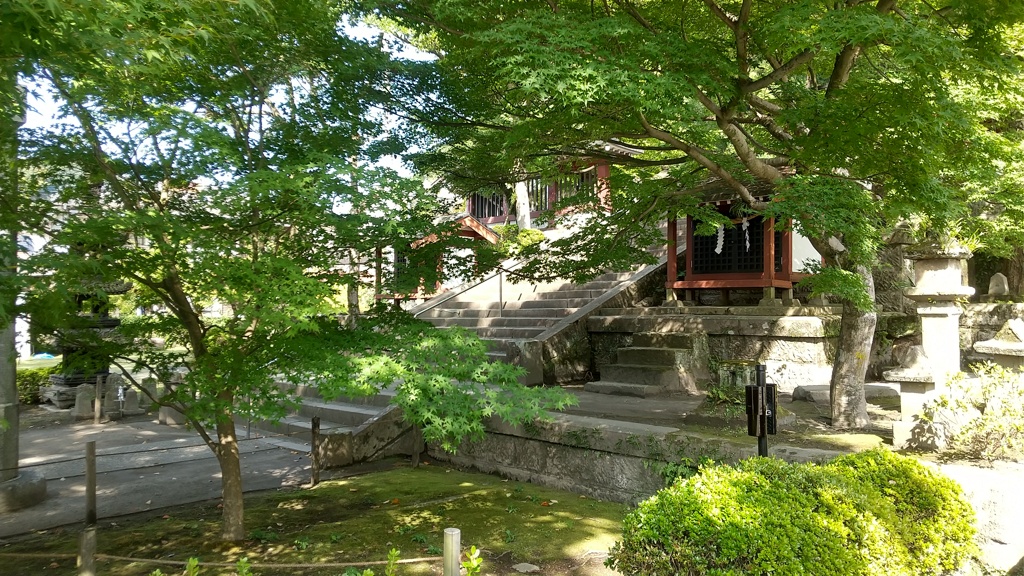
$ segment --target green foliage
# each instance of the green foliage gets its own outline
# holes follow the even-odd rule
[[[491,228],[499,235],[499,243],[494,249],[505,258],[512,258],[517,256],[529,247],[541,243],[545,238],[543,232],[534,228],[520,229],[516,224],[510,224],[506,225],[496,225]]]
[[[970,381],[962,376],[951,381],[949,388],[934,401],[925,406],[923,417],[935,423],[942,419],[941,412],[950,411],[967,416],[957,419],[945,449],[952,454],[966,458],[988,460],[1017,460],[1024,456],[1024,376],[1021,372],[1004,368],[991,362],[971,366],[978,378]]]
[[[384,576],[397,576],[398,562],[400,558],[400,551],[395,548],[390,548],[387,558],[387,563],[385,566]]]
[[[734,575],[751,574],[833,574],[841,576],[887,574],[913,576],[946,574],[961,565],[974,550],[973,512],[958,485],[910,458],[881,449],[837,458],[824,464],[789,464],[776,459],[751,458],[734,467],[722,465],[704,467],[694,476],[681,479],[638,506],[623,522],[623,539],[614,546],[607,564],[621,573],[654,576],[680,574]]]
[[[745,403],[745,393],[744,388],[726,383],[712,382],[706,387],[706,401],[716,404],[736,405]]]
[[[805,267],[806,271],[812,275],[807,277],[800,281],[799,285],[810,289],[813,295],[832,295],[842,300],[848,301],[861,311],[869,311],[875,309],[875,302],[866,289],[863,279],[857,273],[832,266],[824,266],[816,262],[808,262]]]
[[[57,373],[61,370],[59,366],[39,368],[27,369],[18,369],[16,373],[16,382],[18,390],[19,403],[26,405],[40,404],[41,400],[40,393],[40,388],[44,386],[49,386],[49,376]]]
[[[471,546],[465,555],[465,560],[461,560],[461,567],[466,570],[466,576],[479,576],[482,569],[483,560],[480,555],[480,551],[475,546]]]

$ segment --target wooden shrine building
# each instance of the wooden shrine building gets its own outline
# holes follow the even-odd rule
[[[711,193],[706,195],[706,204],[712,205],[732,222],[732,227],[721,226],[715,235],[695,235],[696,223],[690,215],[684,220],[685,256],[681,266],[678,260],[678,221],[669,217],[667,224],[667,269],[666,294],[669,300],[677,299],[676,290],[682,290],[685,302],[698,301],[695,290],[714,289],[721,291],[723,303],[729,303],[729,291],[735,289],[763,289],[763,303],[789,304],[793,299],[792,290],[794,284],[807,275],[796,270],[807,259],[820,260],[820,256],[806,239],[794,233],[789,226],[779,226],[774,219],[760,216],[738,216],[733,213],[735,198],[732,193]],[[777,289],[783,290],[781,301],[776,302]]]

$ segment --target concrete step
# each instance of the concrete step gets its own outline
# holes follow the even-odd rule
[[[262,432],[268,435],[294,437],[306,439],[311,437],[311,419],[303,416],[290,415],[283,418],[279,422],[263,421],[252,421],[251,426],[252,430]],[[320,425],[321,432],[335,432],[354,431],[355,427],[329,421],[321,420]],[[243,420],[237,423],[240,429],[239,433],[244,434],[247,425],[247,421]]]
[[[550,298],[531,300],[519,302],[521,309],[546,308],[580,308],[589,304],[594,298],[560,298],[556,299]],[[506,307],[513,303],[507,302]]]
[[[601,369],[601,380],[661,387],[665,387],[671,389],[677,387],[679,382],[679,370],[673,366],[664,366],[629,364],[613,364],[605,366]]]
[[[495,307],[486,309],[466,308],[451,309],[439,308],[426,311],[418,317],[422,319],[441,318],[486,318],[505,317],[558,318],[566,316],[577,310],[573,308],[530,308],[524,309],[520,308],[506,309],[499,311],[496,305]]]
[[[268,437],[263,440],[267,443],[284,449],[303,454],[309,454],[311,450],[311,443],[309,440],[305,441],[301,441],[297,438],[272,437]]]
[[[629,271],[624,272],[606,272],[594,278],[593,281],[617,281],[619,282],[627,280],[633,276],[636,272]]]
[[[362,405],[334,402],[319,401],[312,399],[304,399],[298,408],[295,415],[309,419],[318,415],[322,421],[329,421],[345,426],[358,426],[382,411],[384,407],[371,405]]]
[[[365,396],[340,396],[332,399],[328,402],[361,406],[371,406],[384,407],[391,403],[391,401],[395,394],[394,390],[386,389],[380,391],[376,394]],[[287,391],[293,392],[303,400],[308,399],[321,401],[325,401],[321,394],[320,390],[317,386],[307,385],[294,386],[288,383],[279,382],[278,386]]]
[[[548,328],[543,327],[537,328],[528,328],[522,327],[518,328],[498,327],[479,327],[475,328],[471,328],[480,338],[501,339],[531,339],[537,337]]]
[[[607,290],[593,289],[574,289],[572,290],[562,290],[550,292],[543,292],[535,294],[535,299],[544,300],[577,299],[584,299],[591,300],[604,294]]]
[[[487,327],[502,328],[526,328],[547,327],[556,323],[558,318],[526,317],[491,317],[487,318],[431,318],[425,319],[438,327],[462,326],[468,328],[480,328]]]
[[[590,392],[604,394],[645,398],[659,394],[664,392],[664,388],[660,386],[608,381],[602,380],[603,381],[589,382],[584,385],[584,392]]]
[[[623,280],[597,280],[595,279],[578,286],[578,289],[587,290],[595,290],[608,291],[622,284]]]
[[[675,366],[688,365],[692,363],[694,355],[693,350],[671,348],[649,347],[625,347],[617,349],[617,363],[627,365]]]

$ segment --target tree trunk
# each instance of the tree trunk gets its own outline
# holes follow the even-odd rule
[[[229,413],[221,416],[217,424],[218,442],[216,453],[222,474],[222,517],[221,538],[225,541],[240,541],[245,538],[244,519],[244,504],[239,450],[236,434],[234,421]]]
[[[839,339],[830,387],[831,399],[832,426],[839,429],[862,428],[870,423],[867,411],[864,387],[878,314],[873,310],[867,312],[860,310],[849,301],[844,301]],[[855,270],[864,282],[870,297],[874,300],[874,278],[869,266],[857,266]]]
[[[1004,267],[1004,272],[1007,277],[1009,290],[1012,295],[1020,295],[1024,294],[1024,248],[1017,247],[1008,259]],[[987,291],[988,285],[979,286]]]
[[[520,230],[528,229],[532,227],[530,200],[526,182],[517,182],[514,186],[514,197],[516,208],[516,219],[517,225]]]
[[[17,241],[16,208],[19,203],[17,156],[18,152],[18,141],[17,130],[22,120],[15,117],[6,116],[0,119],[0,209],[5,213],[0,221],[0,312],[0,483],[18,477],[19,445],[19,400],[16,382],[16,323],[15,310],[17,295],[9,284],[17,274]],[[9,63],[0,73],[0,81],[5,94],[11,96],[20,94],[16,73]],[[22,106],[19,100],[14,102],[18,106]],[[1,106],[0,110],[11,110]]]

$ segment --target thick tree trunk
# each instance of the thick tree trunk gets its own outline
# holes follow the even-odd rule
[[[832,426],[839,429],[862,428],[871,423],[867,413],[864,387],[878,314],[873,310],[867,312],[860,310],[850,302],[844,300],[841,326],[830,387],[831,399]],[[874,279],[870,267],[858,266],[856,270],[866,285],[869,294],[874,300]]]
[[[1024,248],[1017,247],[1008,259],[1004,267],[1004,272],[1007,277],[1010,293],[1014,295],[1020,295],[1024,294]],[[987,292],[988,286],[985,285],[980,287]]]
[[[222,480],[222,516],[221,539],[227,541],[240,541],[245,538],[244,519],[244,504],[239,450],[236,434],[234,421],[228,414],[217,423],[218,443],[216,453],[221,470]]]

